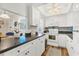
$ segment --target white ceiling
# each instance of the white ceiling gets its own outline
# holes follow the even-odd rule
[[[58,4],[53,3],[51,4],[44,4],[37,7],[42,14],[46,16],[50,16],[62,14],[67,13],[70,11],[71,7],[72,4],[66,3],[56,3]]]

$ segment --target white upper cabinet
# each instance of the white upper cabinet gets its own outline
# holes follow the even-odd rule
[[[39,22],[40,16],[40,12],[34,7],[32,7],[32,24],[31,25],[37,26]]]
[[[72,22],[73,26],[79,26],[79,12],[75,11],[77,12],[73,12],[72,15]]]

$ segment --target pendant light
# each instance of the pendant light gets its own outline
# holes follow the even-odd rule
[[[3,10],[3,12],[0,16],[0,18],[9,19],[11,17],[6,13],[7,12]]]

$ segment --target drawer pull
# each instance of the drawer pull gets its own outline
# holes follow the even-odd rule
[[[24,54],[27,55],[27,52]]]
[[[30,52],[28,51],[24,54],[26,55]]]
[[[29,53],[29,52],[30,51],[26,52]]]
[[[18,50],[18,54],[20,51],[21,50]]]
[[[32,42],[32,44],[33,44],[33,43]]]
[[[73,49],[73,47],[70,48]]]
[[[40,42],[43,43],[43,41]]]

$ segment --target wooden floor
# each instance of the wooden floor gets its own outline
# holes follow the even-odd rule
[[[61,56],[69,56],[68,52],[66,48],[62,48],[53,46],[48,46],[42,55],[42,56],[46,56],[48,52],[49,48],[53,47],[52,48],[52,49],[55,48],[62,50],[61,51]],[[53,56],[53,55],[52,54],[52,56]]]

